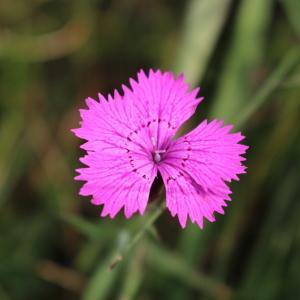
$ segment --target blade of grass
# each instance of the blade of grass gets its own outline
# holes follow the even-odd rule
[[[188,81],[191,85],[195,85],[202,77],[205,71],[217,40],[223,27],[224,22],[228,12],[231,0],[201,0],[203,1],[195,0],[190,1],[187,11],[183,27],[182,37],[178,51],[178,57],[175,59],[176,63],[173,70],[177,73],[184,73]]]
[[[115,281],[121,269],[120,266],[115,268],[114,270],[109,270],[107,267],[110,261],[116,256],[116,252],[112,252],[105,260],[102,260],[94,273],[89,280],[86,288],[82,296],[82,300],[102,300],[108,299],[108,296],[115,283]]]
[[[214,117],[223,119],[227,121],[237,114],[251,94],[251,90],[253,86],[253,76],[257,70],[257,66],[260,64],[266,40],[264,37],[267,27],[268,28],[273,4],[273,0],[243,0],[239,6],[237,18],[234,28],[233,38],[228,50],[223,69],[219,77],[219,84],[212,108],[211,115]]]
[[[300,48],[291,49],[283,58],[275,70],[266,81],[262,87],[252,99],[248,101],[248,105],[243,109],[234,122],[238,127],[242,127],[247,121],[255,111],[257,111],[260,106],[269,99],[269,97],[274,90],[281,84],[287,75],[291,70],[294,67],[299,63],[300,59]]]
[[[118,299],[121,300],[128,300],[135,299],[135,296],[142,282],[144,275],[142,266],[143,267],[141,259],[141,255],[142,256],[144,251],[143,247],[137,247],[127,266],[126,273],[127,274],[124,280],[122,288]]]

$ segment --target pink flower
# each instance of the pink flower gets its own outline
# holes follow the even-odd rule
[[[186,135],[176,139],[174,137],[180,126],[193,115],[197,106],[204,98],[197,98],[198,88],[189,92],[183,74],[176,79],[170,72],[150,71],[148,76],[142,71],[138,72],[138,81],[130,79],[131,90],[123,85],[124,96],[115,91],[113,97],[109,95],[107,100],[99,93],[99,102],[87,97],[86,102],[88,109],[81,109],[81,127],[73,130],[76,136],[87,141],[82,147],[88,153],[79,160],[88,167],[77,170],[79,174],[75,179],[86,181],[80,191],[80,195],[91,195],[93,205],[103,205],[102,217],[109,215],[112,219],[124,207],[125,217],[129,218],[136,212],[143,214],[147,204],[151,186],[159,171],[166,189],[166,205],[173,216],[178,215],[180,224],[184,229],[188,217],[202,228],[204,218],[212,222],[216,219],[213,212],[224,213],[225,200],[230,200],[229,196],[231,192],[226,183],[238,179],[237,175],[245,172],[245,168],[241,162],[246,159],[241,156],[248,147],[239,143],[244,137],[239,133],[229,133],[233,126],[223,126],[223,121],[214,120],[210,122],[204,121],[196,128]]]

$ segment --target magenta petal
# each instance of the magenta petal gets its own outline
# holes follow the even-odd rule
[[[184,136],[174,141],[170,146],[163,162],[158,168],[161,173],[167,190],[167,206],[173,215],[177,214],[180,222],[183,227],[185,226],[187,212],[192,221],[197,223],[202,229],[203,223],[203,216],[210,221],[215,221],[213,214],[215,212],[223,214],[223,206],[225,206],[225,200],[230,200],[229,195],[231,191],[224,182],[229,182],[233,179],[238,180],[237,174],[245,173],[245,168],[241,162],[245,159],[240,155],[244,154],[248,147],[239,143],[243,138],[240,133],[229,133],[231,126],[222,127],[223,122],[215,120],[209,123],[205,121],[200,124],[196,129]]]
[[[159,167],[166,189],[167,207],[171,213],[172,216],[178,215],[179,222],[182,228],[185,228],[187,219],[189,217],[193,223],[197,223],[200,228],[203,228],[204,217],[211,222],[215,221],[215,218],[213,214],[216,211],[220,213],[224,213],[222,207],[226,205],[222,195],[216,191],[211,190],[205,191],[197,184],[193,180],[189,175],[178,170],[172,166],[164,163]]]
[[[80,112],[82,120],[80,128],[72,130],[77,136],[88,141],[81,146],[88,153],[79,160],[88,167],[77,170],[79,174],[75,180],[87,181],[80,190],[80,194],[85,196],[89,195],[92,196],[92,203],[96,205],[103,205],[102,217],[108,215],[113,218],[123,207],[125,211],[125,216],[129,218],[134,213],[138,211],[143,214],[148,201],[150,189],[157,172],[157,168],[153,163],[150,152],[147,152],[147,143],[151,145],[150,138],[146,135],[141,133],[131,105],[125,102],[116,91],[113,97],[109,96],[109,102],[100,95],[100,102],[94,100],[89,97],[86,101],[89,109],[81,109]]]
[[[141,70],[138,74],[137,81],[130,79],[131,90],[123,85],[124,97],[135,107],[138,114],[136,119],[139,119],[141,124],[149,125],[149,135],[155,139],[158,148],[163,148],[174,135],[178,129],[187,119],[193,115],[196,109],[197,105],[201,102],[203,98],[196,98],[200,88],[189,91],[188,85],[184,81],[184,76],[182,75],[175,79],[172,72],[150,71],[148,76]]]

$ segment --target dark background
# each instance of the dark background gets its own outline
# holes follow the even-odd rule
[[[300,202],[300,68],[299,64],[300,0],[192,0],[188,1],[128,0],[1,0],[0,5],[0,300],[46,299],[81,299],[86,300],[115,299],[119,300],[182,299],[300,299],[300,224],[299,220]],[[179,223],[166,212],[147,231],[143,229],[155,210],[155,203],[150,205],[144,217],[136,216],[127,221],[122,214],[113,220],[99,218],[100,209],[89,204],[89,199],[79,197],[78,192],[81,184],[74,181],[75,168],[79,167],[80,141],[71,134],[70,129],[78,126],[79,118],[78,108],[85,106],[83,100],[87,96],[96,97],[97,92],[108,93],[133,77],[140,68],[158,68],[179,73],[184,72],[191,86],[201,86],[205,100],[198,109],[193,125],[205,118],[223,118],[228,123],[232,123],[247,136],[245,143],[251,146],[247,156],[248,174],[241,177],[241,182],[231,184],[233,191],[233,202],[229,203],[224,216],[218,215],[216,223],[207,223],[203,231],[190,223],[184,231],[179,227]],[[124,259],[109,271],[119,254],[125,252]],[[136,244],[134,239],[142,227],[142,238]]]

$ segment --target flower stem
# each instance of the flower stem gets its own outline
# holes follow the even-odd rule
[[[162,203],[155,207],[153,211],[148,217],[147,219],[143,225],[133,237],[125,247],[124,250],[119,253],[109,266],[110,271],[111,270],[121,261],[122,261],[125,255],[130,252],[135,245],[139,242],[146,232],[150,229],[153,224],[159,217],[163,212],[165,207],[164,202],[162,202]]]

